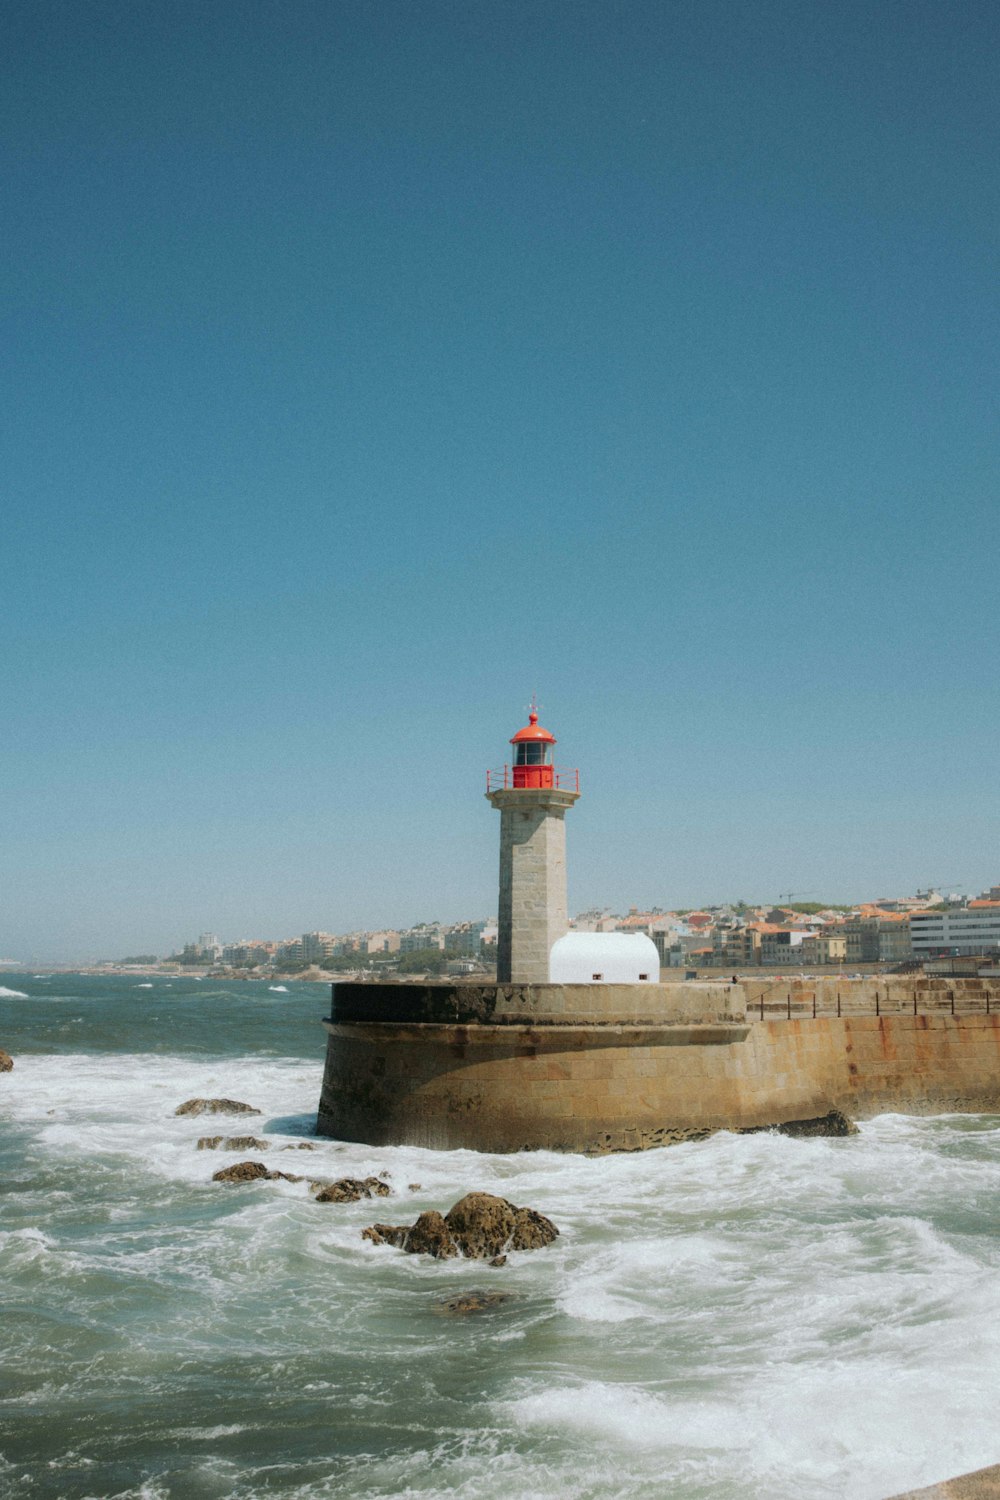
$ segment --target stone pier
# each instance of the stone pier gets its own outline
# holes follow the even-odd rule
[[[823,1116],[834,1108],[855,1119],[894,1109],[903,1113],[1000,1112],[1000,989],[984,990],[980,981],[952,981],[946,996],[916,980],[880,981],[878,995],[864,980],[838,1001],[844,1014],[812,1014],[812,999],[803,993],[786,1000],[786,1014],[759,1019],[759,1007],[746,1008],[744,987],[713,983],[556,985],[536,984],[483,985],[340,983],[334,985],[318,1130],[329,1137],[366,1143],[500,1151],[543,1149],[589,1153],[644,1149],[725,1129],[746,1129]]]

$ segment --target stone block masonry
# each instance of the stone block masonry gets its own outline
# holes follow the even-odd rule
[[[549,954],[554,943],[568,931],[565,837],[565,813],[578,799],[578,793],[554,788],[504,789],[488,793],[488,801],[501,812],[497,974],[499,983],[545,983],[549,977]]]
[[[820,1116],[835,1108],[856,1119],[892,1109],[907,1113],[1000,1112],[1000,989],[984,993],[980,982],[952,981],[947,999],[915,981],[894,982],[892,1014],[856,1013],[864,997],[852,994],[851,1014],[811,1016],[811,997],[800,995],[802,1013],[758,1020],[741,987],[716,984],[638,985],[335,985],[318,1125],[321,1134],[361,1142],[499,1151],[546,1149],[591,1153],[643,1149],[710,1133]],[[841,982],[841,1011],[849,982]]]

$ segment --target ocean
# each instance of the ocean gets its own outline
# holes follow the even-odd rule
[[[1000,1460],[996,1389],[1000,1361],[1000,1118],[882,1116],[841,1140],[727,1135],[641,1154],[592,1159],[543,1153],[508,1156],[361,1147],[312,1135],[323,1065],[327,986],[60,974],[0,978],[0,1043],[16,1063],[0,1080],[0,1496],[193,1500],[374,1496],[525,1500],[529,1497],[674,1497],[691,1500],[874,1500]],[[552,1247],[511,1257],[504,1268],[415,1257],[361,1239],[365,1224],[409,1221],[476,1188],[544,1212],[562,1231]],[[305,1182],[212,1183],[213,1171],[244,1156],[195,1149],[202,1134],[261,1134],[268,1166],[321,1178],[389,1173],[393,1197],[351,1204],[316,1204]],[[184,1099],[224,1095],[256,1106],[259,1118],[175,1116]],[[442,1311],[443,1300],[470,1290],[502,1290],[508,1299],[465,1317]]]

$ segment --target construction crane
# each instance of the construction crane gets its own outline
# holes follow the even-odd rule
[[[928,894],[937,893],[943,895],[957,894],[965,888],[963,883],[950,881],[936,881],[928,884],[925,889],[924,894]]]
[[[808,892],[790,892],[786,893],[778,893],[777,902],[786,901],[790,901],[794,899],[800,899],[815,894]]]

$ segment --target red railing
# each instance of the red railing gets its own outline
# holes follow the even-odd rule
[[[526,766],[516,768],[520,772],[525,772],[530,775],[545,770],[552,770],[551,788],[579,793],[579,772],[577,768],[570,769],[554,767]],[[506,764],[501,767],[488,770],[486,774],[486,793],[499,790],[515,789],[514,773],[515,767]],[[518,789],[534,790],[539,789],[536,785]]]

